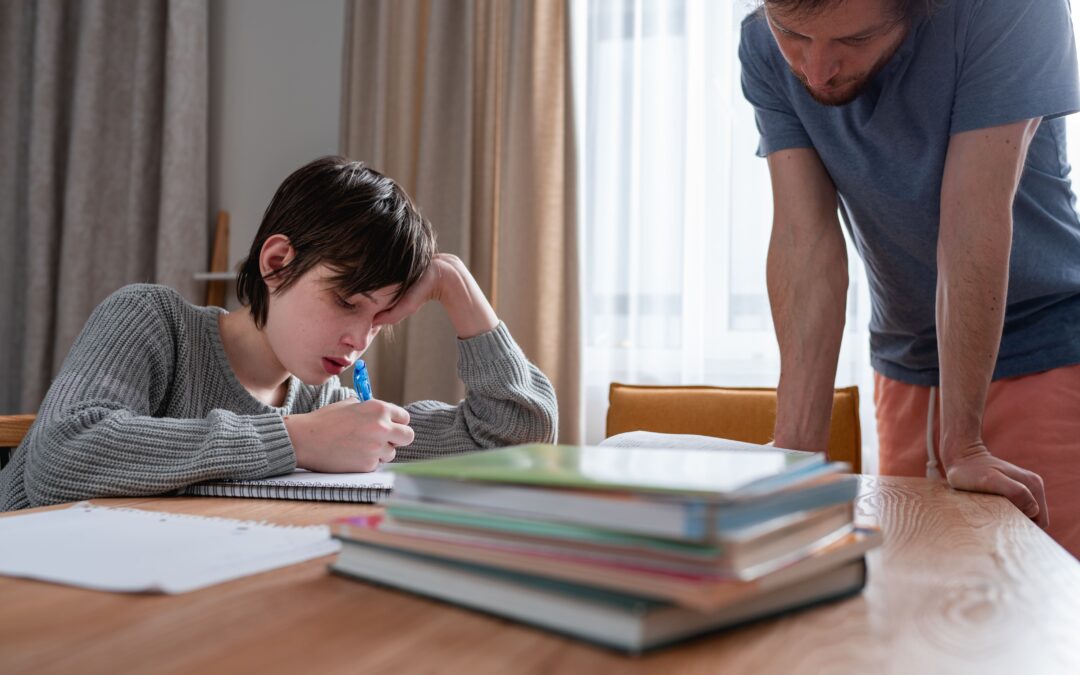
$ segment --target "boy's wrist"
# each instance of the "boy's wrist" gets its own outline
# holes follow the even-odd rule
[[[459,259],[453,258],[449,264],[450,270],[443,277],[440,301],[447,312],[459,339],[468,339],[493,330],[499,323],[498,317],[480,287],[464,265]]]
[[[467,340],[491,331],[498,326],[499,321],[489,303],[482,296],[479,302],[468,304],[454,308],[447,306],[446,308],[456,332],[458,339]]]
[[[306,436],[304,414],[293,414],[284,416],[283,421],[285,428],[291,442],[297,467],[304,468],[307,457],[303,447],[302,439]]]

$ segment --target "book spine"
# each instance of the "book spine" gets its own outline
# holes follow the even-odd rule
[[[256,498],[363,503],[379,503],[390,495],[390,489],[378,487],[365,487],[303,486],[214,484],[195,484],[184,489],[180,494],[196,496]]]

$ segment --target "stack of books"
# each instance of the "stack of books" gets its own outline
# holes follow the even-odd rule
[[[333,571],[485,611],[612,647],[637,652],[708,632],[858,593],[866,581],[865,551],[880,543],[880,532],[853,527],[853,503],[859,483],[844,464],[827,462],[823,455],[752,446],[715,449],[559,446],[535,444],[388,467],[395,475],[394,491],[382,514],[339,520],[331,529],[344,546]]]

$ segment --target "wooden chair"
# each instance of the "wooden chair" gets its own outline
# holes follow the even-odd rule
[[[772,388],[739,388],[696,386],[655,386],[612,383],[610,387],[606,436],[637,430],[656,432],[707,435],[754,443],[765,443],[772,439],[776,412],[776,390]],[[835,390],[828,454],[830,460],[849,462],[854,473],[861,473],[861,432],[858,407],[858,388],[854,386]]]
[[[0,468],[6,465],[10,459],[12,451],[21,443],[37,415],[29,414],[23,415],[8,415],[0,416]]]
[[[230,215],[227,210],[219,210],[217,220],[211,252],[209,270],[211,274],[222,274],[228,272],[228,266]],[[223,279],[211,279],[207,283],[206,305],[224,307],[227,300],[227,293],[230,281]]]

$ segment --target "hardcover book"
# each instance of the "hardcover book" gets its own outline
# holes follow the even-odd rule
[[[738,598],[703,612],[631,593],[624,593],[469,563],[448,561],[414,553],[367,545],[348,545],[331,568],[335,572],[468,607],[616,649],[636,653],[711,632],[857,594],[866,584],[866,566],[862,555],[811,577]]]
[[[708,572],[690,573],[659,569],[637,561],[627,564],[589,560],[559,552],[526,550],[505,542],[485,545],[412,536],[380,531],[381,516],[363,516],[332,524],[333,535],[340,539],[346,549],[353,546],[370,546],[427,556],[443,560],[481,565],[618,592],[631,593],[662,600],[703,611],[709,611],[764,591],[811,577],[859,557],[882,541],[880,531],[860,529],[807,551],[802,556],[749,581],[736,580],[727,575]]]

